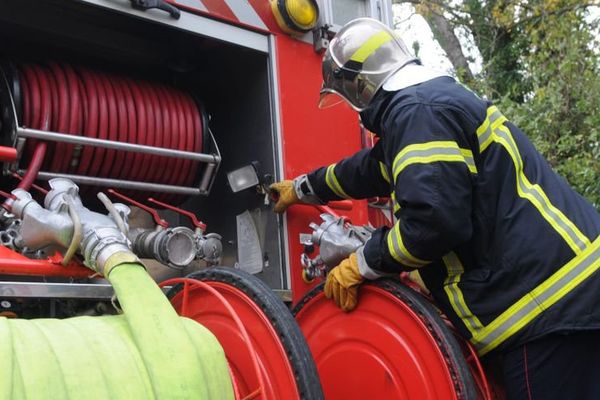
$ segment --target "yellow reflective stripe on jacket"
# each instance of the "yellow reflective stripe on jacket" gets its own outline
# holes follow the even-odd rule
[[[334,169],[337,164],[332,164],[327,168],[326,175],[326,183],[331,190],[338,196],[344,198],[350,198],[342,188],[335,174]]]
[[[382,31],[378,33],[371,36],[362,46],[358,48],[350,58],[351,60],[362,63],[381,46],[394,38],[386,31]]]
[[[391,183],[391,181],[388,173],[387,168],[385,164],[381,162],[379,162],[380,171],[383,178],[386,182]]]
[[[430,263],[430,261],[422,260],[412,255],[406,248],[403,242],[400,231],[400,224],[398,221],[391,230],[390,228],[387,237],[387,243],[389,251],[393,258],[398,262],[409,267],[418,268]]]
[[[507,121],[506,117],[494,106],[490,106],[487,110],[486,120],[482,124],[476,131],[478,138],[480,151],[481,153],[492,143],[493,139],[493,131],[500,125]]]
[[[395,213],[401,209],[401,207],[398,203],[396,197],[395,192],[394,190],[391,194],[391,196],[393,207],[393,212]]]
[[[581,253],[590,243],[590,240],[558,209],[552,204],[547,196],[539,185],[531,183],[524,173],[523,161],[521,157],[516,144],[509,129],[503,123],[508,120],[500,113],[496,107],[492,106],[488,108],[486,121],[477,129],[477,133],[481,152],[488,148],[490,143],[495,142],[503,146],[510,156],[513,161],[516,173],[517,192],[520,197],[526,199],[532,203],[542,216],[560,235],[572,249],[577,254]]]
[[[495,348],[520,330],[544,311],[559,301],[600,268],[600,237],[598,237],[587,249],[572,259],[542,283],[523,297],[474,336],[471,340],[478,350],[480,355],[484,355]]]
[[[393,164],[393,172],[394,180],[408,165],[419,163],[424,164],[442,161],[451,162],[464,162],[471,173],[476,174],[477,170],[472,152],[468,149],[460,148],[456,142],[452,141],[433,141],[431,142],[408,145],[399,152],[395,158]]]
[[[461,276],[464,271],[464,268],[459,258],[453,251],[444,256],[443,261],[446,267],[448,275],[444,283],[444,289],[449,299],[451,305],[457,315],[463,322],[473,337],[484,327],[479,320],[471,311],[467,305],[461,290],[458,286]]]

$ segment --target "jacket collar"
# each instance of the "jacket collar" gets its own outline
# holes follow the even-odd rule
[[[384,114],[390,102],[395,94],[409,87],[417,85],[441,77],[449,75],[432,70],[417,63],[407,65],[393,74],[376,94],[367,108],[360,113],[360,118],[364,127],[378,136],[382,137],[383,129],[382,130]]]

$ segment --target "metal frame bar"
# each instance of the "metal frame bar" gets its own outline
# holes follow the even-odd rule
[[[49,299],[65,299],[69,298],[78,299],[101,300],[110,300],[114,294],[114,290],[110,284],[102,283],[93,284],[81,283],[58,283],[36,282],[6,282],[0,282],[0,298],[26,298]],[[273,290],[283,301],[291,302],[291,291],[287,290]],[[167,286],[161,289],[166,293],[171,287]]]
[[[203,36],[213,38],[220,41],[248,48],[264,53],[268,53],[268,35],[225,23],[206,17],[186,12],[182,10],[180,20],[173,20],[169,15],[162,11],[153,9],[145,11],[136,10],[132,8],[129,1],[121,0],[79,0],[79,2],[98,7],[114,11],[131,15],[141,19],[170,26],[176,29],[194,33]]]
[[[29,128],[16,127],[16,134],[17,138],[29,138],[49,141],[92,146],[110,149],[120,150],[176,158],[180,158],[209,163],[213,164],[217,164],[221,161],[220,156],[212,154],[196,153],[184,151],[130,143],[100,139],[40,130]]]
[[[42,171],[39,171],[36,179],[46,180],[47,181],[56,178],[63,178],[71,180],[78,184],[82,184],[123,189],[127,189],[147,191],[157,191],[161,192],[185,195],[206,195],[207,191],[199,188],[153,183],[137,181],[132,181],[106,178],[92,177],[80,175],[65,174]],[[17,170],[20,175],[24,174],[26,170]]]

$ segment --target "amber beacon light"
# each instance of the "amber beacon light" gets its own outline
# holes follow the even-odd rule
[[[284,31],[291,34],[298,34],[307,32],[313,29],[317,24],[319,16],[319,9],[316,0],[271,0],[271,8],[279,27]]]

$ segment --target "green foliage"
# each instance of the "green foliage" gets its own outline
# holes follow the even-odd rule
[[[465,7],[474,17],[475,37],[484,61],[484,69],[471,85],[500,105],[507,116],[529,135],[533,142],[559,174],[565,177],[576,190],[590,200],[596,208],[600,208],[600,66],[597,20],[592,22],[585,5],[579,0],[533,0],[525,1],[495,0],[483,2],[479,0],[466,0]]]

